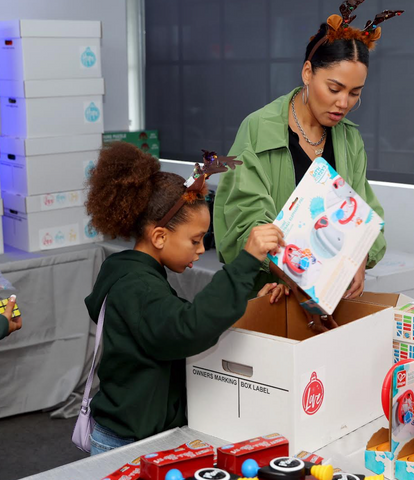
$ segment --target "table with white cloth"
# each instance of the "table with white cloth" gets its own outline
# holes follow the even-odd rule
[[[191,429],[187,427],[183,427],[167,431],[149,438],[97,455],[38,474],[26,477],[21,480],[72,480],[76,479],[89,480],[101,480],[127,463],[132,461],[136,458],[151,453],[175,448],[182,444],[192,440],[199,439],[204,441],[217,448],[230,442],[226,440],[217,438]],[[367,441],[374,432],[387,424],[384,416],[376,420],[316,451],[316,453],[324,458],[324,463],[329,463],[347,473],[371,475],[373,474],[364,467],[364,452]],[[290,452],[291,456],[300,452]]]
[[[88,244],[54,250],[31,253],[25,252],[6,246],[5,253],[0,256],[0,270],[5,278],[16,288],[15,292],[1,292],[5,298],[11,293],[17,293],[17,303],[22,314],[23,325],[21,330],[0,341],[0,418],[22,413],[50,408],[65,403],[63,416],[71,416],[78,411],[84,376],[85,363],[90,362],[90,346],[94,344],[94,326],[90,320],[83,299],[90,293],[100,267],[104,258],[104,250],[102,246],[94,244]]]

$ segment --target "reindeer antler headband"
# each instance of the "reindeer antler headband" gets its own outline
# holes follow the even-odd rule
[[[241,164],[244,162],[237,160],[235,160],[236,156],[227,157],[223,156],[218,157],[216,153],[203,150],[203,165],[202,167],[196,162],[192,176],[188,178],[184,185],[187,187],[185,192],[175,204],[164,216],[157,224],[158,227],[164,227],[185,204],[191,204],[206,194],[205,190],[205,182],[212,174],[224,172],[228,171],[228,167],[234,170],[236,166]]]
[[[378,27],[379,24],[395,16],[399,16],[405,11],[401,10],[386,10],[376,15],[373,21],[368,20],[363,30],[350,27],[349,24],[357,17],[353,14],[358,6],[366,0],[345,0],[341,5],[339,9],[342,17],[335,14],[330,16],[327,20],[329,27],[328,31],[325,36],[320,39],[314,46],[307,59],[310,61],[318,48],[323,44],[327,43],[331,43],[339,39],[343,39],[348,40],[353,39],[362,41],[371,51],[375,46],[375,42],[381,37],[381,27]]]

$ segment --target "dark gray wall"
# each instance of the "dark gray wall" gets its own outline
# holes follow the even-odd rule
[[[213,149],[220,153],[227,152],[233,141],[239,125],[245,116],[300,84],[300,74],[305,48],[310,36],[316,33],[320,25],[330,14],[339,13],[340,0],[147,0],[145,4],[146,16],[146,128],[159,128],[161,139],[161,157],[197,161],[201,148]],[[365,141],[369,162],[368,178],[372,179],[408,183],[414,183],[414,27],[414,0],[367,0],[357,10],[357,18],[352,25],[361,28],[378,13],[386,9],[404,9],[405,13],[399,18],[393,18],[383,24],[383,35],[371,57],[370,74],[363,92],[361,109],[348,117],[359,124],[361,133]]]

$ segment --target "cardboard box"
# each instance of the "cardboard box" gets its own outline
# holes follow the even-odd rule
[[[103,132],[102,96],[104,92],[103,79],[74,79],[70,80],[29,80],[24,82],[0,80],[0,85],[2,128],[2,135],[25,138],[58,136],[99,133]]]
[[[26,197],[2,191],[5,211],[3,219],[4,243],[28,252],[58,248],[86,243],[91,243],[104,240],[102,236],[98,234],[91,226],[83,205],[84,199],[82,191],[74,192],[63,192],[54,194]]]
[[[0,174],[3,179],[2,188],[7,191],[16,193],[25,196],[84,189],[90,170],[95,164],[98,158],[101,139],[101,134],[64,137],[29,139],[24,139],[5,137],[0,137]],[[36,150],[34,155],[24,153]]]
[[[307,326],[307,318],[293,296],[281,299],[277,304],[270,305],[268,296],[249,301],[246,313],[235,325],[221,336],[218,344],[201,354],[187,359],[188,427],[219,437],[235,441],[276,431],[288,439],[291,453],[303,450],[314,451],[351,432],[382,415],[381,394],[383,378],[392,365],[393,306],[407,302],[407,298],[396,294],[365,294],[359,300],[342,300],[335,312],[335,318],[340,327],[316,336]]]
[[[30,38],[0,38],[0,45],[0,80],[36,80],[82,78],[97,78],[102,76],[100,38]]]
[[[283,279],[288,278],[304,292],[303,306],[313,313],[331,314],[334,310],[378,235],[383,225],[383,221],[339,175],[323,158],[316,158],[292,194],[274,222],[284,232],[286,247],[275,256],[269,255],[270,259],[277,265]]]
[[[0,21],[0,63],[2,67],[0,73],[0,79],[30,80],[39,79],[93,77],[101,77],[101,54],[100,50],[101,22],[97,21],[28,20]]]
[[[223,446],[217,449],[217,467],[235,475],[243,476],[242,470],[242,466],[245,460],[250,459],[254,459],[260,467],[268,466],[271,460],[278,457],[285,457],[289,456],[289,443],[286,438],[276,433],[243,441],[239,443],[231,444]]]
[[[210,445],[199,440],[193,440],[174,449],[157,452],[141,456],[140,474],[140,478],[144,480],[164,480],[166,473],[171,469],[179,469],[184,478],[190,477],[199,469],[209,467],[213,467],[214,463],[214,448]]]
[[[395,367],[392,373],[389,389],[390,398],[388,415],[389,421],[389,428],[380,430],[374,434],[368,442],[365,452],[365,464],[367,468],[377,474],[382,474],[390,480],[406,480],[414,475],[414,395],[414,362],[409,362]]]
[[[101,21],[95,21],[49,20],[9,20],[0,22],[0,38],[7,39],[34,37],[41,38],[99,38],[102,36],[101,31]]]

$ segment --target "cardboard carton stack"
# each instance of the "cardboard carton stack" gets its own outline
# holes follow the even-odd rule
[[[100,238],[90,226],[83,206],[85,182],[89,171],[96,161],[102,143],[103,121],[102,101],[104,92],[104,84],[101,71],[101,54],[100,49],[101,25],[100,21],[68,21],[17,20],[0,22],[0,94],[1,108],[0,171],[4,209],[3,227],[5,243],[19,249],[30,251],[49,249],[95,241]]]

